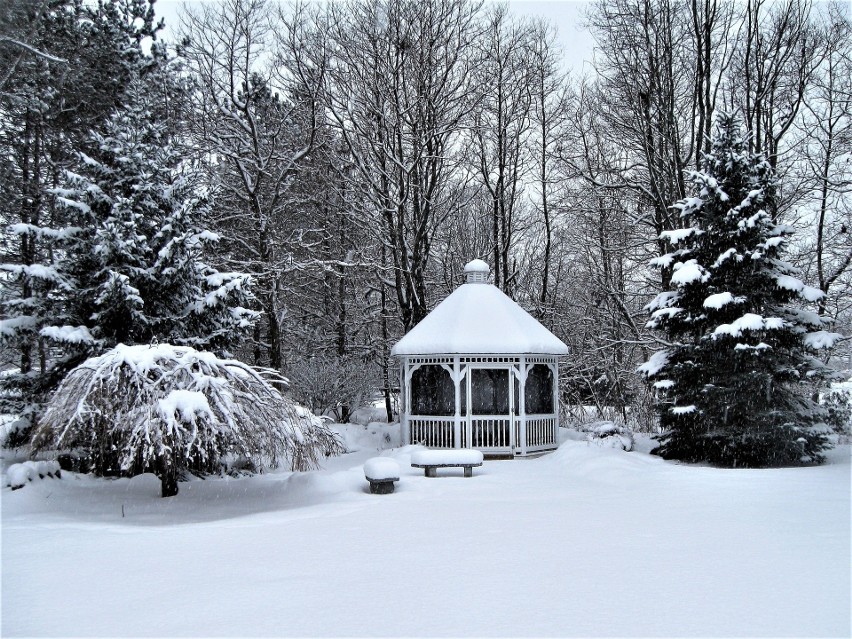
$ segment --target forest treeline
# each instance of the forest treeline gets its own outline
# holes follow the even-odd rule
[[[649,389],[635,371],[662,340],[647,326],[647,304],[668,285],[672,272],[647,265],[666,251],[661,234],[680,226],[673,204],[689,195],[690,172],[700,169],[714,123],[721,113],[737,115],[748,129],[748,152],[764,153],[781,184],[772,218],[795,229],[788,257],[825,296],[813,308],[848,336],[852,317],[852,43],[848,5],[826,1],[602,0],[589,5],[586,22],[596,41],[593,65],[585,76],[568,75],[553,25],[515,14],[506,6],[466,0],[382,0],[295,4],[255,0],[225,0],[188,6],[166,42],[148,1],[8,0],[0,9],[0,214],[3,227],[2,326],[5,400],[16,413],[39,404],[70,368],[105,346],[163,339],[231,353],[250,364],[276,369],[289,378],[296,397],[318,411],[346,411],[379,389],[390,399],[398,377],[389,348],[460,282],[463,263],[478,256],[491,264],[493,282],[559,336],[572,350],[562,369],[566,405],[592,403],[631,413],[640,427],[655,423]],[[74,221],[108,200],[113,213],[102,229],[85,228]],[[849,367],[847,341],[831,355],[839,366]],[[113,214],[127,200],[127,216]]]

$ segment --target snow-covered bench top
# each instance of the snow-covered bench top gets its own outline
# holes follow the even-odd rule
[[[434,449],[414,452],[411,457],[411,462],[413,467],[438,466],[478,466],[482,465],[483,459],[483,452],[471,449]]]
[[[364,465],[364,469],[365,477],[369,480],[375,481],[380,480],[389,480],[398,481],[400,476],[400,469],[399,465],[395,460],[385,457],[376,457],[368,460]]]

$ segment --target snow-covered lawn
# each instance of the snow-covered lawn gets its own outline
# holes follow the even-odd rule
[[[850,636],[850,470],[848,445],[831,452],[828,465],[816,468],[735,471],[672,464],[640,452],[627,453],[568,440],[555,453],[533,460],[487,461],[469,478],[452,468],[432,480],[409,466],[413,448],[382,451],[400,463],[402,473],[394,495],[370,495],[362,468],[392,427],[374,425],[346,435],[363,449],[328,461],[325,470],[300,474],[274,473],[248,478],[182,482],[178,497],[159,499],[159,483],[152,475],[110,482],[64,472],[62,479],[37,480],[18,491],[2,490],[2,635],[83,636],[729,636]]]

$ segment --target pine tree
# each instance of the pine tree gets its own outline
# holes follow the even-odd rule
[[[186,165],[159,110],[173,78],[161,51],[154,51],[158,66],[147,65],[130,80],[125,91],[126,106],[120,108],[91,135],[72,170],[66,169],[61,184],[45,193],[55,201],[54,225],[15,225],[11,232],[37,237],[40,246],[38,262],[3,265],[6,271],[39,284],[33,300],[5,299],[6,309],[26,311],[3,321],[4,338],[19,338],[24,330],[39,336],[41,364],[13,378],[20,392],[6,392],[7,405],[31,422],[67,373],[84,360],[122,343],[127,345],[166,342],[226,354],[257,318],[257,313],[246,308],[252,303],[249,275],[219,272],[204,262],[204,254],[219,237],[203,227],[210,216],[211,196],[198,186],[199,175]]]
[[[50,321],[57,294],[70,286],[52,266],[56,244],[64,241],[63,230],[69,226],[64,210],[49,193],[61,181],[64,170],[76,163],[76,151],[88,149],[90,131],[101,127],[108,117],[125,102],[129,81],[157,63],[142,50],[142,40],[157,37],[153,6],[146,0],[55,0],[36,2],[13,0],[0,11],[4,34],[14,36],[0,43],[2,90],[0,94],[0,217],[3,234],[0,244],[0,344],[5,372],[0,381],[0,412],[19,414],[24,424],[56,381],[51,372],[60,372],[42,330]]]
[[[670,271],[670,289],[658,295],[646,308],[652,313],[648,326],[663,331],[670,346],[654,354],[640,369],[652,382],[659,395],[662,433],[655,452],[665,458],[735,467],[754,467],[822,462],[821,452],[829,445],[823,431],[823,410],[809,398],[813,382],[829,375],[827,369],[813,354],[815,350],[831,346],[840,335],[825,330],[826,320],[802,306],[819,300],[823,293],[802,283],[795,268],[781,258],[792,228],[774,220],[778,185],[766,157],[749,153],[737,119],[723,115],[702,170],[691,175],[696,194],[675,204],[685,228],[664,232],[661,237],[672,246],[671,252],[651,262]]]
[[[70,210],[71,227],[65,231],[54,267],[67,290],[57,298],[56,325],[43,328],[40,333],[66,348],[101,351],[119,344],[142,344],[158,341],[223,352],[252,324],[257,314],[242,307],[250,302],[250,277],[241,273],[220,273],[203,262],[204,249],[219,238],[201,225],[210,215],[211,199],[193,183],[198,175],[182,166],[181,154],[170,139],[166,125],[153,117],[149,98],[152,82],[139,79],[130,88],[128,105],[107,122],[103,132],[93,134],[98,156],[82,155],[79,172],[67,172],[67,185],[55,191],[61,203]]]

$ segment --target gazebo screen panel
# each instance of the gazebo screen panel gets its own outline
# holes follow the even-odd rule
[[[472,415],[507,415],[509,411],[509,369],[488,369],[474,368],[470,370],[471,378],[471,387]]]
[[[552,414],[554,410],[554,395],[553,391],[554,385],[553,374],[551,368],[544,364],[534,364],[528,373],[525,386],[525,410],[527,414]]]
[[[423,365],[416,369],[411,375],[411,414],[427,416],[451,416],[455,414],[455,388],[450,373],[439,365]]]

